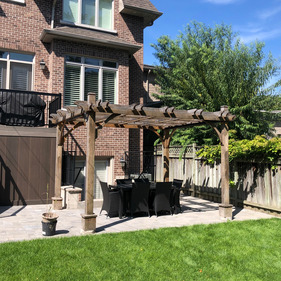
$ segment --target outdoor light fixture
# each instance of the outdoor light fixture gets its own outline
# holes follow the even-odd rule
[[[46,64],[43,59],[40,61],[40,69],[43,70],[45,69],[46,65]]]
[[[124,170],[126,167],[126,162],[123,158],[122,156],[120,160],[120,161],[122,169]]]

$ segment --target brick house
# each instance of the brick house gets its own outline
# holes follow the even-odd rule
[[[62,93],[62,106],[72,105],[75,100],[87,99],[87,92],[95,92],[97,99],[108,100],[113,103],[123,104],[142,103],[145,93],[143,82],[143,32],[145,28],[150,26],[161,14],[149,0],[6,0],[0,2],[1,37],[0,42],[0,89],[11,89],[55,93]],[[143,131],[136,130],[103,128],[99,130],[96,145],[96,157],[97,174],[101,179],[113,183],[115,178],[125,176],[120,161],[126,151],[142,151]],[[86,151],[85,142],[86,131],[84,127],[80,127],[72,133],[65,145],[64,172],[64,182],[83,186],[83,171]],[[100,189],[96,188],[96,198],[101,198]]]

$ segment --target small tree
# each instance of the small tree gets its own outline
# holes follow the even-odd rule
[[[201,23],[194,22],[186,26],[185,33],[180,33],[177,39],[173,40],[166,36],[159,37],[157,44],[152,45],[156,51],[155,55],[161,64],[156,68],[157,76],[157,81],[160,85],[164,95],[157,97],[167,105],[182,109],[200,108],[209,111],[219,111],[221,105],[228,105],[231,112],[237,116],[236,120],[231,126],[231,136],[240,139],[253,139],[256,135],[269,134],[272,127],[270,122],[272,115],[260,112],[280,108],[280,96],[275,92],[280,83],[280,79],[272,85],[268,85],[272,78],[278,75],[280,66],[270,53],[266,58],[263,52],[264,43],[256,42],[248,46],[241,42],[230,26],[224,25],[217,25],[213,28]],[[185,144],[195,142],[199,144],[206,143],[211,144],[217,141],[215,134],[211,133],[210,127],[198,128],[199,127],[178,132],[174,138],[176,143]]]

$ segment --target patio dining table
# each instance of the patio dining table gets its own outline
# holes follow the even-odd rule
[[[121,218],[126,215],[126,212],[130,210],[130,205],[131,197],[133,186],[133,182],[131,183],[120,183],[116,185],[117,189],[119,189],[121,194],[120,198],[119,211],[119,218]],[[149,199],[148,198],[149,208],[152,209],[153,209],[153,204],[155,196],[156,186],[156,182],[150,182]],[[172,187],[171,191],[173,191],[173,188],[175,187]]]

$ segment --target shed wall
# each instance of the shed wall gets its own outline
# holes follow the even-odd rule
[[[40,204],[47,203],[47,185],[48,187],[48,203],[51,203],[51,198],[54,194],[55,164],[56,142],[55,133],[55,129],[46,129],[30,128],[10,127],[0,126],[0,205],[4,206],[13,205]]]

